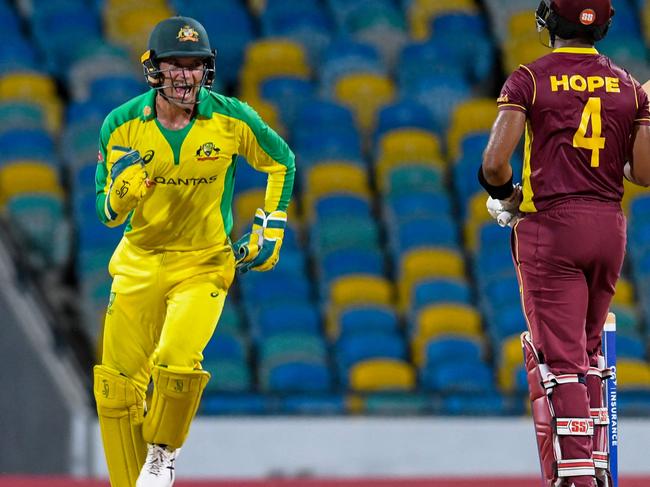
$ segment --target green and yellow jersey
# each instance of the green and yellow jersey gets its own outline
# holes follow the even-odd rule
[[[131,243],[143,249],[194,250],[227,244],[233,221],[231,209],[237,157],[241,155],[257,170],[268,173],[268,177],[264,208],[267,212],[287,209],[292,192],[295,170],[294,154],[278,134],[265,124],[251,107],[235,98],[227,97],[202,89],[196,115],[185,129],[175,131],[164,128],[155,117],[155,101],[156,91],[152,89],[112,111],[106,118],[101,129],[99,159],[96,172],[96,208],[100,220],[111,227],[125,222],[125,215],[113,214],[105,202],[111,182],[110,168],[124,152],[124,148],[138,150],[143,158],[149,179],[155,183],[135,209],[126,217],[127,223],[125,234]]]

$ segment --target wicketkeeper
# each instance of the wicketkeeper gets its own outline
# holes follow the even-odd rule
[[[94,368],[95,397],[111,484],[115,487],[170,487],[174,481],[174,461],[185,440],[210,374],[201,370],[202,352],[214,332],[237,266],[244,271],[267,271],[278,262],[295,172],[294,155],[284,141],[245,103],[210,91],[215,74],[215,55],[203,26],[193,18],[175,17],[161,21],[152,31],[142,62],[149,90],[110,112],[101,129],[99,159],[96,172],[97,212],[102,222],[111,227],[126,223],[124,235],[108,265],[113,281],[105,322],[102,363]],[[231,208],[237,157],[242,154],[255,169],[269,174],[264,206],[256,211],[252,232],[232,246],[229,237],[233,222]],[[145,392],[153,380],[153,398],[145,404]]]

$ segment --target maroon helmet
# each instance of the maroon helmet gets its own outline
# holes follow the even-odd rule
[[[614,11],[611,0],[542,0],[536,12],[537,30],[548,29],[552,39],[556,36],[566,39],[581,38],[594,41],[598,41],[605,37],[611,23]]]

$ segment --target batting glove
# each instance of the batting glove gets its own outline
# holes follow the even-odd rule
[[[111,214],[119,215],[130,212],[145,195],[147,190],[148,184],[147,174],[144,168],[144,162],[137,150],[117,148],[113,147],[112,151],[120,151],[124,153],[111,167],[111,183],[109,188],[107,202]]]
[[[277,210],[269,213],[257,208],[251,232],[246,234],[233,244],[236,260],[236,267],[240,273],[245,273],[250,270],[259,271],[267,271],[273,268],[277,263],[287,221],[287,212]]]
[[[521,218],[521,214],[518,208],[522,200],[522,189],[520,183],[513,186],[513,194],[507,199],[500,200],[489,197],[486,202],[487,211],[493,219],[494,218],[501,227],[513,227],[516,222]]]

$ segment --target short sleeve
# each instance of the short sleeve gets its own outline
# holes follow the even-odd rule
[[[650,112],[648,95],[641,85],[636,79],[632,78],[633,85],[636,92],[637,105],[637,109],[634,121],[635,125],[650,125]]]
[[[534,75],[530,69],[525,66],[520,65],[518,69],[513,72],[504,83],[497,101],[497,106],[499,110],[515,110],[525,112],[529,110],[534,102],[535,92],[535,84]]]

